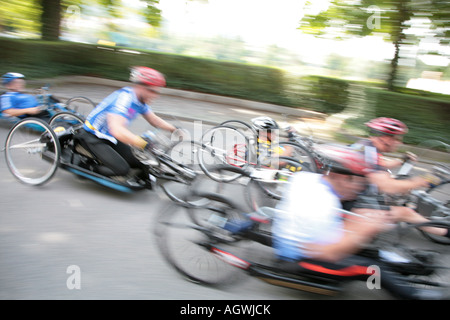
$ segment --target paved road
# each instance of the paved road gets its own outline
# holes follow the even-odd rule
[[[252,278],[247,278],[234,286],[221,290],[202,287],[182,279],[163,259],[155,244],[154,232],[156,217],[171,204],[161,190],[140,192],[133,194],[119,193],[78,178],[60,169],[49,183],[40,187],[31,187],[17,182],[8,171],[2,153],[0,164],[0,299],[140,299],[165,300],[184,299],[203,300],[218,299],[235,300],[322,299],[318,296],[269,285]],[[200,118],[220,113],[216,106],[175,97],[162,97],[161,101],[155,104],[155,110],[164,106],[188,110],[193,103],[199,108],[192,115]],[[367,290],[364,284],[355,283],[338,299],[390,299],[389,295],[381,290]],[[0,141],[4,141],[9,129],[0,127]],[[144,128],[143,123],[138,121],[134,128],[138,130]],[[184,122],[184,126],[192,129],[192,123]],[[79,274],[81,278],[73,278]]]

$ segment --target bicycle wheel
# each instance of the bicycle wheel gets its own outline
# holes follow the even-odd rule
[[[429,216],[430,220],[435,220],[450,219],[450,181],[447,182],[431,188],[427,190],[427,193],[433,198],[441,201],[444,206],[448,210],[433,210]],[[440,236],[423,230],[420,230],[423,235],[428,239],[436,243],[450,245],[450,238],[444,236]],[[424,211],[428,211],[431,209],[427,203],[419,203],[417,210],[420,213]]]
[[[203,204],[202,199],[193,195],[193,192],[203,179],[204,173],[198,165],[198,153],[202,146],[200,143],[193,141],[180,141],[171,146],[166,152],[166,154],[169,158],[171,163],[177,171],[176,176],[181,181],[167,181],[161,185],[162,189],[171,200],[181,204],[198,205]]]
[[[218,165],[222,165],[224,164],[245,169],[251,164],[251,159],[256,153],[249,148],[249,141],[240,131],[228,126],[218,126],[210,129],[202,136],[202,143],[204,146],[199,154],[199,164],[203,171],[213,180],[221,182],[228,182],[238,178],[240,174],[236,173],[225,178],[214,174],[213,169]]]
[[[13,126],[6,139],[5,148],[5,152],[6,162],[11,173],[19,180],[24,183],[31,185],[41,185],[48,181],[54,175],[59,164],[60,154],[60,145],[57,136],[47,123],[39,119],[29,118],[22,121]]]
[[[244,121],[238,120],[228,120],[221,123],[220,126],[225,126],[232,127],[242,132],[248,139],[250,143],[251,144],[256,142],[257,133],[255,129],[250,125]]]
[[[58,127],[62,127],[65,129],[67,129],[71,127],[79,126],[83,125],[84,121],[81,117],[73,113],[69,112],[62,112],[55,114],[49,121],[49,126],[53,129],[57,128]]]
[[[90,99],[86,97],[82,96],[77,96],[69,99],[66,103],[67,108],[72,111],[79,114],[85,118],[88,116],[91,111],[95,108],[96,104]]]
[[[281,199],[285,191],[288,181],[293,174],[304,170],[304,165],[295,159],[288,157],[279,157],[273,159],[269,166],[261,166],[255,170],[256,171],[252,174],[253,180],[267,195],[277,200]]]
[[[174,204],[160,216],[157,227],[155,231],[158,247],[166,260],[178,273],[189,280],[200,284],[212,286],[218,286],[231,283],[239,274],[239,269],[223,261],[215,254],[210,249],[208,245],[212,240],[212,237],[216,236],[216,245],[220,236],[215,234],[215,230],[211,229],[203,228],[193,223],[189,215],[185,213],[186,208]],[[233,245],[222,240],[223,247],[233,247]]]
[[[281,148],[285,150],[284,156],[292,158],[298,161],[302,164],[303,170],[304,171],[314,172],[318,172],[317,165],[314,157],[311,152],[304,147],[296,143],[292,142],[280,142],[279,145]]]

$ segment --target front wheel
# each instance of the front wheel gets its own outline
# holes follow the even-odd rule
[[[219,202],[212,204],[211,202],[209,207],[204,206],[197,208],[196,212],[188,214],[185,207],[173,204],[160,217],[155,231],[158,247],[166,260],[178,273],[189,280],[203,285],[216,286],[227,284],[238,278],[239,273],[239,269],[220,259],[217,255],[212,252],[210,246],[212,240],[217,245],[217,241],[221,241],[220,248],[231,248],[239,249],[232,243],[228,243],[220,240],[226,234],[220,234],[218,229],[211,225],[207,225],[208,220],[202,220],[209,217],[217,211],[212,210],[213,206],[217,210],[230,210],[228,204]],[[193,214],[200,220],[198,224],[194,223],[191,216]]]
[[[60,154],[60,145],[57,136],[47,123],[39,119],[33,118],[28,118],[14,125],[7,136],[5,146],[5,155],[7,165],[10,171],[17,179],[26,184],[33,185],[42,185],[52,178],[56,171],[59,164]]]
[[[198,205],[203,203],[202,199],[193,195],[193,191],[201,184],[205,177],[203,170],[199,167],[198,160],[198,153],[202,149],[202,145],[198,142],[185,140],[174,144],[167,150],[165,154],[170,160],[168,160],[173,170],[177,171],[173,173],[177,181],[165,181],[161,186],[166,195],[174,202],[185,205]]]

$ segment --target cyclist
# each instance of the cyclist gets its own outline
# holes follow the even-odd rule
[[[278,146],[273,150],[273,143],[277,144],[279,138],[279,134],[280,128],[277,122],[273,119],[269,117],[265,116],[255,118],[251,119],[252,126],[257,133],[257,147],[256,145],[257,156],[260,164],[270,165],[272,156],[274,155],[279,156],[289,156],[292,152],[286,148],[282,148]]]
[[[30,116],[41,118],[47,121],[50,117],[48,111],[40,109],[37,99],[32,95],[24,93],[26,84],[24,74],[13,72],[8,72],[2,76],[2,84],[8,91],[0,96],[0,110],[4,116],[13,118],[16,117],[20,119]]]
[[[124,87],[114,92],[107,97],[89,114],[81,131],[77,134],[77,138],[83,146],[100,160],[101,164],[93,170],[107,176],[124,176],[128,174],[131,168],[139,168],[143,166],[135,157],[132,152],[131,146],[143,149],[147,147],[149,142],[140,136],[133,133],[128,129],[129,123],[135,119],[139,113],[145,120],[154,127],[173,132],[178,128],[162,119],[154,113],[149,105],[160,93],[160,88],[166,85],[165,77],[159,72],[147,67],[137,66],[131,68],[130,79],[133,85]]]
[[[327,159],[327,174],[321,174],[306,172],[301,172],[294,175],[286,195],[279,206],[280,210],[274,218],[273,229],[273,246],[280,262],[279,267],[286,271],[303,274],[307,273],[334,278],[338,280],[368,279],[373,273],[369,267],[375,265],[379,267],[381,285],[395,295],[401,298],[416,299],[429,298],[442,299],[442,293],[429,290],[422,290],[407,286],[387,267],[383,266],[369,258],[357,254],[365,244],[378,234],[390,228],[391,218],[387,215],[376,213],[371,216],[349,216],[344,221],[341,211],[341,201],[355,198],[360,191],[364,189],[367,182],[366,174],[372,170],[367,164],[361,153],[354,151],[348,147],[321,147],[322,158]]]
[[[362,152],[368,164],[376,170],[367,175],[370,185],[356,200],[345,204],[346,209],[363,214],[365,212],[372,212],[375,210],[381,210],[386,211],[393,216],[396,221],[404,221],[414,223],[426,222],[428,220],[412,209],[404,206],[391,206],[385,202],[383,194],[403,194],[408,192],[413,189],[424,187],[429,187],[431,183],[437,183],[438,179],[432,175],[424,176],[418,176],[408,179],[394,179],[387,170],[403,164],[402,160],[387,160],[383,157],[383,153],[396,151],[401,142],[403,137],[408,131],[407,126],[401,121],[391,118],[382,117],[373,119],[366,123],[371,133],[370,138],[359,141],[351,146],[356,150]],[[427,231],[443,236],[449,236],[447,229],[437,228],[427,228]],[[407,154],[406,159],[410,161],[416,161],[415,155]]]

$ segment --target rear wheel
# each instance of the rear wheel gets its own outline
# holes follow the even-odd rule
[[[214,175],[214,168],[220,165],[227,165],[244,169],[251,165],[251,159],[255,154],[250,147],[249,142],[246,136],[238,130],[233,127],[227,126],[217,126],[207,131],[203,136],[201,141],[204,146],[199,154],[199,164],[202,169],[211,179],[221,182],[228,182],[238,178],[240,174],[236,173],[225,178]]]
[[[69,112],[62,112],[55,114],[49,121],[50,126],[53,130],[58,127],[62,127],[65,129],[67,129],[71,127],[74,127],[83,125],[84,121],[81,117],[73,113]]]
[[[83,96],[77,96],[69,99],[66,103],[68,109],[74,111],[74,112],[79,114],[85,118],[89,115],[89,114],[95,107],[96,106],[94,102],[88,98]]]
[[[60,145],[57,136],[47,123],[39,119],[31,118],[22,121],[13,126],[7,137],[5,145],[5,152],[6,162],[11,173],[19,180],[24,183],[31,185],[42,185],[53,177],[59,164],[60,152]]]

